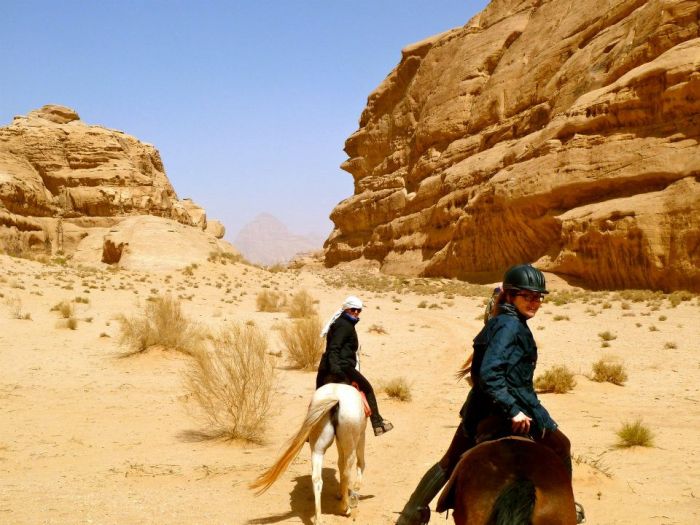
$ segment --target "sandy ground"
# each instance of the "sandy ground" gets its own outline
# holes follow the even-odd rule
[[[231,320],[256,322],[268,335],[272,352],[282,349],[273,325],[287,321],[286,313],[257,313],[254,299],[263,285],[289,293],[304,288],[319,300],[318,308],[324,320],[351,291],[368,302],[358,329],[363,349],[363,372],[376,384],[400,376],[411,384],[412,402],[402,402],[378,395],[382,413],[396,428],[380,439],[367,434],[367,468],[359,508],[352,519],[337,515],[335,449],[328,453],[324,471],[323,513],[326,524],[391,524],[423,472],[442,455],[453,434],[468,386],[452,379],[480,327],[483,298],[368,291],[326,285],[319,268],[273,273],[245,266],[208,263],[194,270],[194,275],[79,270],[0,255],[0,524],[83,524],[241,524],[312,523],[313,508],[309,454],[305,448],[281,479],[264,495],[256,498],[245,486],[275,460],[284,442],[299,426],[314,386],[314,373],[290,369],[284,356],[277,358],[276,391],[265,445],[215,441],[187,441],[182,433],[200,428],[189,409],[183,379],[190,357],[160,349],[121,359],[118,314],[138,314],[149,294],[169,292],[188,297],[181,302],[189,317],[214,328]],[[610,298],[546,305],[530,323],[540,348],[539,373],[556,364],[566,364],[577,373],[577,386],[570,394],[541,394],[542,401],[573,442],[575,493],[587,510],[589,524],[700,524],[700,365],[700,305],[696,297],[673,308],[669,301],[626,303]],[[656,435],[653,448],[615,449],[617,428],[639,417]],[[590,381],[591,364],[605,354],[621,358],[630,377],[624,387]],[[69,330],[51,306],[80,296],[90,302],[77,304],[78,329]],[[608,330],[618,336],[603,349],[598,333]],[[369,332],[371,325],[380,325],[387,333]],[[422,300],[435,307],[418,308]]]

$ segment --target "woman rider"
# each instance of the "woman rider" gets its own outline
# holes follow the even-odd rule
[[[524,435],[551,448],[561,459],[570,475],[572,471],[569,439],[564,435],[539,401],[533,387],[533,378],[537,357],[537,347],[526,321],[535,316],[547,291],[544,274],[529,264],[519,264],[507,270],[503,279],[503,288],[496,302],[494,315],[475,338],[473,358],[468,360],[458,375],[463,378],[470,370],[473,387],[460,413],[462,420],[445,455],[422,478],[399,517],[396,525],[418,525],[428,523],[430,514],[428,505],[446,482],[463,453],[480,442],[510,435]],[[583,519],[583,512],[580,508],[579,524]]]
[[[370,418],[376,437],[391,430],[394,426],[388,421],[383,419],[379,413],[375,394],[370,383],[358,370],[357,352],[359,345],[355,326],[358,322],[363,306],[362,301],[354,296],[349,296],[338,311],[329,321],[321,332],[321,336],[326,338],[326,349],[321,359],[316,379],[316,389],[327,383],[344,383],[349,384],[356,383],[359,388],[365,395],[371,411]]]

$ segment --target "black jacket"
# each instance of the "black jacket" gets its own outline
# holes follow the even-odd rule
[[[317,381],[330,375],[337,380],[344,380],[346,375],[346,370],[355,368],[357,363],[357,352],[359,345],[355,324],[359,321],[343,312],[340,316],[331,326],[326,337],[326,349],[321,359],[317,377]],[[329,381],[321,380],[322,384]]]
[[[558,427],[547,411],[541,404],[534,390],[533,379],[537,358],[537,348],[533,337],[524,317],[519,314],[513,305],[506,304],[501,307],[501,313],[489,321],[474,340],[474,355],[472,367],[472,377],[474,385],[462,413],[466,429],[473,431],[480,420],[492,415],[498,415],[509,419],[522,412],[532,418],[531,434],[541,434],[544,429],[553,430]]]

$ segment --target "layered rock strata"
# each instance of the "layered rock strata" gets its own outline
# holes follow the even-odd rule
[[[69,253],[76,251],[84,238],[101,229],[121,230],[119,225],[126,216],[153,216],[176,221],[185,226],[211,233],[213,237],[223,238],[223,226],[215,221],[210,225],[203,209],[188,199],[180,200],[166,175],[159,152],[152,146],[122,132],[84,123],[75,111],[63,106],[47,105],[24,116],[17,116],[9,126],[0,128],[0,239],[8,251],[21,251],[25,249],[54,252],[59,250]],[[105,241],[103,260],[114,263],[118,253]]]
[[[355,178],[355,194],[338,205],[330,215],[336,227],[326,243],[326,265],[362,258],[378,260],[385,272],[494,281],[513,262],[534,261],[540,268],[577,279],[593,288],[700,289],[700,30],[700,4],[687,0],[496,0],[466,25],[405,48],[399,64],[369,98],[358,129],[345,143],[349,159],[341,166]]]

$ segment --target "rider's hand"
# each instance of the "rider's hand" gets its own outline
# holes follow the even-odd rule
[[[517,415],[511,418],[512,424],[512,432],[519,434],[527,434],[530,429],[530,423],[532,419],[525,414],[521,410]]]

